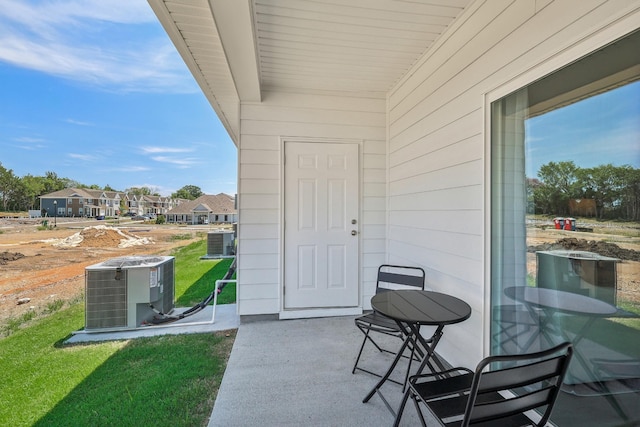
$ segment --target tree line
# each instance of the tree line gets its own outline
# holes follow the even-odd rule
[[[68,178],[60,177],[54,172],[48,171],[42,176],[35,176],[30,174],[20,177],[14,174],[13,170],[5,168],[0,162],[0,210],[5,211],[15,212],[39,209],[40,205],[39,196],[68,188],[79,188],[108,191],[119,191],[108,185],[101,187],[97,185],[87,185]],[[180,198],[192,200],[204,194],[198,186],[192,185],[186,185],[171,195],[172,198]],[[155,189],[147,187],[130,187],[121,192],[139,195],[160,195]]]
[[[573,199],[595,199],[597,218],[606,219],[640,220],[640,170],[627,165],[615,166],[608,164],[590,168],[580,168],[571,161],[551,162],[542,166],[538,172],[539,179],[527,178],[527,213],[558,215],[569,215],[569,201]],[[20,178],[0,163],[0,211],[25,211],[31,209],[39,209],[39,196],[68,188],[83,188],[108,191],[118,191],[109,186],[85,185],[69,178],[60,177],[54,172],[46,172],[44,176],[26,175]],[[170,197],[193,200],[204,194],[198,186],[186,185],[174,193]],[[154,189],[146,187],[131,187],[123,191],[138,195],[159,195]]]
[[[590,168],[580,168],[571,161],[562,162],[551,162],[540,167],[538,174],[539,179],[527,178],[527,185],[528,213],[559,215],[563,216],[569,214],[569,201],[573,199],[594,199],[596,207],[595,216],[599,219],[640,220],[640,169],[634,168],[628,165],[618,166],[608,164]]]

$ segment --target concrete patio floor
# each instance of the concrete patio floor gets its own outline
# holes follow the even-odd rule
[[[354,316],[346,317],[252,322],[239,325],[235,342],[209,422],[208,427],[296,426],[327,427],[392,426],[394,419],[378,395],[374,395],[366,405],[362,400],[377,382],[377,378],[362,372],[350,374],[363,336],[354,324]],[[620,420],[610,403],[603,396],[590,398],[561,393],[552,420],[560,425],[635,427],[640,426],[640,412],[637,392],[613,396],[626,413],[627,421]],[[376,372],[384,372],[392,362],[392,356],[382,353],[367,344],[360,365]],[[402,396],[401,386],[388,382],[381,390],[394,409],[398,407]],[[414,405],[408,401],[400,426],[416,426],[420,424]],[[394,373],[394,379],[400,379],[407,365],[403,361]],[[397,339],[387,338],[388,348],[397,348],[401,342]],[[427,419],[427,425],[438,425],[436,421]]]
[[[234,345],[210,419],[209,427],[259,426],[391,426],[394,418],[377,394],[366,404],[361,401],[376,383],[378,378],[362,372],[350,373],[363,335],[354,324],[354,316],[326,318],[253,322],[240,324]],[[367,345],[361,365],[382,373],[391,363],[391,357]],[[392,406],[396,409],[402,397],[401,386],[388,382],[381,390]],[[401,422],[403,426],[420,425],[413,404],[409,401]],[[396,370],[399,378],[407,365],[402,363]],[[400,346],[400,340],[391,339],[391,348]]]
[[[217,306],[214,323],[212,307],[208,307],[196,315],[168,325],[110,332],[86,333],[79,331],[69,338],[68,343],[93,342],[172,334],[201,333],[233,329],[238,329],[235,342],[209,422],[208,427],[297,426],[355,426],[391,426],[394,419],[378,395],[374,395],[366,405],[362,400],[376,383],[378,378],[362,372],[350,374],[363,336],[354,324],[354,316],[310,319],[247,322],[241,323],[235,304]],[[603,426],[601,419],[615,420],[618,415],[608,399],[601,397],[580,397],[562,392],[557,403],[563,410],[555,411],[551,419],[561,425],[592,425]],[[640,427],[640,410],[637,404],[639,393],[627,393],[615,396],[615,400],[626,413],[627,421],[611,424],[617,427]],[[373,346],[367,344],[360,365],[376,372],[384,372],[391,363],[392,356],[377,351]],[[398,407],[402,396],[401,386],[388,382],[381,390],[394,409]],[[408,402],[400,426],[414,426],[420,424],[413,404]],[[396,348],[401,344],[398,339],[379,337],[387,348]],[[400,380],[407,365],[403,360],[394,373],[393,379]]]

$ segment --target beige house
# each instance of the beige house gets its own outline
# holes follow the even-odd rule
[[[227,223],[229,224],[237,222],[237,212],[235,208],[235,201],[233,197],[224,193],[220,193],[216,195],[203,195],[194,200],[187,200],[166,213],[166,222],[171,223],[202,224]]]
[[[640,76],[639,54],[640,2],[636,0],[351,0],[148,0],[153,9],[238,149],[238,199],[237,306],[241,316],[270,315],[279,319],[358,314],[371,308],[377,266],[383,263],[416,265],[427,270],[427,288],[463,298],[473,309],[471,319],[448,329],[437,349],[453,365],[473,366],[483,357],[501,350],[493,330],[504,314],[501,308],[514,304],[503,292],[506,287],[528,285],[526,204],[526,166],[535,152],[527,149],[534,141],[526,135],[530,121],[608,92],[633,89]],[[597,412],[607,419],[598,425],[613,425],[639,413]],[[640,348],[628,355],[611,349],[612,357],[640,359]]]
[[[137,215],[151,215],[149,216],[165,215],[169,211],[184,201],[183,199],[175,199],[170,197],[147,195],[139,195],[128,193],[124,193],[123,196],[124,199],[125,213],[131,213]]]
[[[140,196],[140,200],[142,201],[143,210],[144,214],[149,215],[155,216],[160,215],[166,215],[169,211],[177,206],[185,200],[179,199],[174,199],[170,197],[149,195]]]

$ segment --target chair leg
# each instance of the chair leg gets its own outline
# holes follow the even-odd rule
[[[384,349],[377,344],[369,335],[369,331],[371,331],[368,329],[366,334],[365,337],[365,341],[368,340],[375,346],[378,351],[383,352],[389,352],[389,351]]]
[[[355,374],[356,369],[362,369],[357,367],[362,354],[365,345],[367,341],[371,342],[379,352],[390,352],[382,348],[373,340],[369,334],[371,328],[364,329],[359,326],[358,327],[365,335],[357,357],[356,361],[352,370],[352,374]]]
[[[352,374],[355,374],[356,369],[358,364],[365,345],[368,337],[369,330],[368,328],[364,338],[361,346],[356,360],[352,370]]]
[[[418,397],[414,394],[412,394],[412,398],[416,409],[420,419],[422,427],[427,427],[425,422],[424,415],[420,407],[420,405],[418,401]]]
[[[411,368],[416,352],[416,344],[414,340],[411,344],[411,353],[409,357],[407,371],[406,369],[405,378],[403,384],[403,392],[406,390],[408,379],[410,375]]]
[[[407,389],[405,393],[404,394],[403,399],[398,409],[394,423],[393,427],[398,427],[405,407],[411,391],[410,389]]]

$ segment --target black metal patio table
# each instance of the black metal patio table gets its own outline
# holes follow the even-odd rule
[[[453,296],[437,292],[417,290],[396,290],[377,294],[371,299],[372,309],[394,320],[405,334],[405,339],[400,349],[386,373],[363,400],[363,404],[367,402],[377,393],[390,411],[395,417],[395,412],[381,393],[380,389],[390,376],[397,365],[405,350],[409,345],[423,350],[424,357],[416,373],[421,373],[427,365],[433,370],[430,360],[434,361],[440,370],[444,368],[435,353],[435,349],[443,334],[443,330],[446,325],[459,323],[469,318],[471,314],[471,307],[465,302]],[[437,327],[430,339],[425,339],[420,333],[421,325]]]

